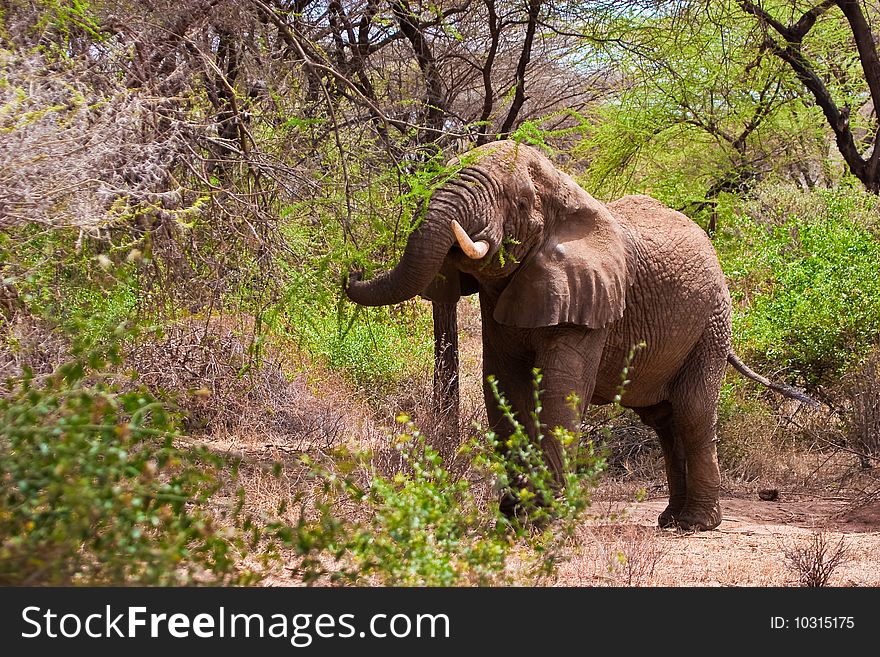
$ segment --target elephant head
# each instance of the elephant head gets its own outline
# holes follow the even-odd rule
[[[501,324],[523,328],[573,324],[599,329],[623,316],[626,290],[632,279],[633,261],[629,236],[609,211],[534,148],[511,141],[499,141],[475,149],[462,158],[460,172],[431,195],[424,219],[409,237],[402,257],[395,268],[368,282],[352,277],[345,291],[351,300],[363,305],[390,305],[421,295],[436,301],[452,302],[483,287],[492,294],[493,318]]]

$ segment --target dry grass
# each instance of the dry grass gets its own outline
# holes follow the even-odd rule
[[[169,326],[161,339],[142,342],[128,353],[127,362],[139,371],[139,381],[155,391],[174,399],[185,417],[185,429],[191,434],[250,448],[277,449],[292,452],[311,450],[327,451],[362,430],[367,413],[348,393],[337,377],[314,365],[304,370],[298,369],[294,349],[287,345],[286,353],[280,349],[264,350],[258,360],[253,351],[253,336],[245,322],[231,323],[218,318],[207,322],[185,322]]]
[[[844,535],[834,539],[826,529],[813,533],[810,537],[782,546],[786,568],[793,574],[798,585],[806,587],[824,587],[828,586],[837,570],[851,558]]]
[[[0,382],[10,378],[20,377],[27,368],[37,377],[49,374],[69,358],[70,342],[56,331],[52,331],[48,323],[22,312],[9,312],[7,316],[0,314]]]
[[[596,556],[594,562],[597,572],[596,576],[599,584],[607,586],[648,586],[656,581],[656,573],[669,550],[669,544],[660,539],[661,529],[654,527],[647,527],[625,523],[585,528],[586,537],[582,539],[586,545],[591,543],[595,546]]]
[[[864,362],[843,380],[843,418],[848,445],[858,453],[860,464],[863,469],[869,469],[880,460],[880,348],[877,348]]]

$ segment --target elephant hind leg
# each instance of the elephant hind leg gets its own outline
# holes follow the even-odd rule
[[[686,484],[686,499],[683,507],[679,509],[668,509],[667,517],[661,515],[660,522],[662,526],[664,522],[669,526],[674,525],[682,529],[707,530],[713,529],[721,523],[722,515],[720,504],[720,474],[717,457],[714,423],[703,418],[693,418],[684,413],[676,413],[675,430],[686,464],[685,468]]]
[[[726,365],[726,347],[718,348],[719,339],[708,332],[695,348],[685,366],[679,373],[670,392],[671,423],[686,463],[686,502],[674,519],[677,526],[684,529],[708,530],[717,527],[722,519],[720,503],[720,474],[716,446],[717,409],[723,372]]]
[[[658,522],[660,527],[670,527],[676,525],[676,517],[680,515],[687,501],[687,465],[681,440],[677,435],[673,421],[673,410],[670,402],[665,401],[653,406],[633,409],[644,423],[655,430],[660,441],[664,458],[669,494],[669,502],[666,509],[659,515]]]

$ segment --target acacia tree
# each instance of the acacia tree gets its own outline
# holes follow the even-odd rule
[[[830,183],[833,176],[831,146],[820,106],[785,62],[768,47],[766,30],[734,0],[714,0],[710,2],[647,2],[635,0],[616,3],[588,3],[569,9],[568,32],[580,34],[585,52],[614,68],[617,82],[612,101],[602,104],[591,136],[581,144],[582,159],[590,164],[583,174],[591,189],[610,196],[633,191],[648,191],[695,217],[702,215],[710,232],[715,226],[717,203],[725,193],[743,192],[758,180],[771,176],[795,181],[806,187]],[[807,51],[822,64],[827,88],[834,97],[862,105],[862,112],[853,112],[853,135],[863,139],[864,157],[871,156],[870,143],[876,134],[876,121],[858,65],[847,24],[841,16],[818,27]]]
[[[825,0],[819,3],[783,2],[781,7],[749,0],[736,0],[743,11],[756,18],[764,34],[762,46],[787,64],[821,109],[828,125],[832,131],[839,151],[853,174],[873,193],[880,193],[880,132],[878,128],[877,113],[880,106],[880,60],[876,45],[880,33],[875,35],[870,18],[876,21],[880,16],[880,7],[877,3],[857,0]],[[805,42],[808,36],[822,39],[819,23],[824,18],[831,24],[843,19],[849,31],[848,42],[856,48],[847,48],[820,62]],[[863,133],[857,137],[852,109],[861,110],[858,129]],[[861,79],[853,80],[854,62],[861,68]],[[840,16],[832,16],[832,10],[838,11]]]
[[[715,228],[715,206],[726,192],[742,192],[768,176],[796,181],[805,187],[832,182],[838,156],[832,152],[835,143],[847,168],[869,189],[876,190],[878,122],[875,107],[876,33],[870,33],[880,14],[876,1],[846,2],[787,0],[746,1],[734,0],[648,2],[644,0],[567,4],[567,33],[580,35],[585,54],[614,68],[617,83],[612,102],[603,103],[591,137],[582,143],[582,160],[590,163],[583,176],[593,190],[608,195],[644,190],[695,216],[703,214],[708,230]]]

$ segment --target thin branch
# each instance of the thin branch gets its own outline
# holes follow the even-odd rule
[[[792,37],[800,43],[804,37],[814,25],[819,17],[822,15],[835,4],[834,0],[824,0],[823,2],[803,14],[800,19],[789,28]]]
[[[488,25],[491,41],[484,63],[481,69],[482,73],[484,94],[483,105],[480,117],[481,132],[477,141],[478,145],[485,144],[490,140],[488,126],[494,104],[494,95],[492,81],[492,71],[500,40],[502,24],[495,10],[495,0],[484,0],[488,13]]]
[[[441,80],[434,55],[416,16],[405,0],[395,0],[392,5],[392,10],[399,23],[401,29],[412,47],[424,79],[426,88],[425,109],[425,121],[428,127],[433,129],[437,133],[442,125],[445,105]],[[436,140],[436,135],[432,138],[423,133],[422,143]]]
[[[542,6],[542,0],[529,0],[528,11],[528,19],[523,46],[518,63],[516,72],[514,97],[506,118],[500,129],[501,134],[509,134],[526,99],[525,92],[525,82],[526,72],[531,56],[532,47],[540,10]]]
[[[848,111],[842,111],[837,105],[827,87],[801,49],[802,40],[820,16],[832,6],[837,4],[847,17],[859,50],[860,58],[875,105],[880,101],[880,64],[872,34],[857,0],[824,1],[807,12],[791,26],[785,26],[772,18],[766,11],[749,0],[736,0],[745,12],[754,16],[764,25],[768,25],[785,39],[785,44],[780,44],[767,33],[765,44],[770,52],[787,62],[803,85],[808,89],[821,109],[834,134],[838,149],[852,172],[870,191],[880,191],[879,171],[880,159],[876,142],[880,139],[880,129],[875,137],[875,148],[869,161],[865,160],[856,145],[849,121]]]

